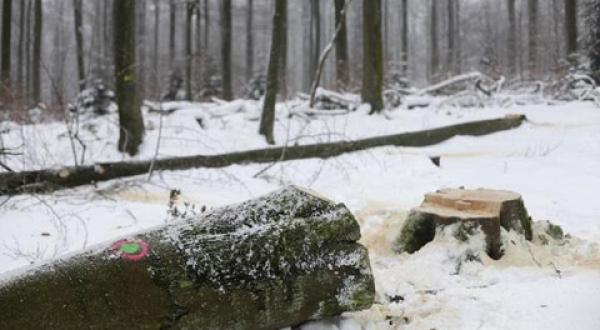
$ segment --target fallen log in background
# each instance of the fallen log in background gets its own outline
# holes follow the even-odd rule
[[[367,250],[357,242],[360,238],[360,229],[354,217],[343,204],[337,204],[297,187],[288,187],[269,195],[237,205],[218,209],[160,228],[63,260],[52,263],[0,284],[0,329],[168,329],[275,329],[297,325],[309,320],[330,317],[349,311],[368,309],[374,301],[375,290]]]
[[[351,141],[344,141],[309,145],[291,146],[245,151],[216,155],[206,155],[188,156],[159,159],[155,161],[153,170],[183,170],[193,168],[218,168],[241,164],[264,163],[314,158],[328,158],[351,152],[359,151],[377,147],[388,146],[422,147],[436,144],[460,135],[480,136],[519,127],[527,118],[522,115],[510,115],[503,118],[470,122],[422,131],[375,137]],[[143,174],[148,172],[152,165],[152,161],[115,162],[101,163],[89,166],[67,167],[60,169],[42,170],[0,174],[0,194],[8,195],[29,192],[43,192],[89,184],[93,184],[97,182]]]

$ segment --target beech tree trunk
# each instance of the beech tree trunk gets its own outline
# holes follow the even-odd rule
[[[507,48],[508,68],[511,76],[515,76],[517,72],[517,62],[519,57],[519,53],[517,47],[517,32],[516,9],[515,4],[516,0],[507,0],[507,4],[509,27],[508,31]]]
[[[577,0],[565,0],[565,30],[567,50],[567,55],[570,55],[578,51],[578,40],[577,15]]]
[[[528,0],[528,22],[529,26],[528,30],[529,44],[528,69],[530,78],[537,77],[538,73],[538,59],[537,55],[538,39],[538,0]]]
[[[360,228],[355,218],[344,204],[338,204],[296,187],[289,187],[268,195],[236,205],[211,210],[198,215],[183,217],[177,222],[108,244],[100,245],[90,251],[31,270],[16,279],[0,284],[0,329],[36,329],[42,324],[46,327],[68,329],[275,329],[298,325],[310,320],[337,316],[344,312],[368,309],[374,301],[375,289],[367,250],[357,242],[360,238]]]
[[[439,78],[440,58],[439,52],[438,29],[438,13],[437,0],[432,0],[431,6],[430,27],[430,68],[431,76],[430,80],[435,81]]]
[[[408,0],[402,0],[402,19],[401,46],[402,52],[401,61],[402,73],[405,78],[408,78],[409,72],[408,73],[409,65],[409,27],[408,16],[409,18],[408,11],[409,9],[408,4]]]
[[[459,135],[481,136],[518,127],[526,120],[525,116],[514,115],[503,118],[471,122],[422,131],[375,137],[352,141],[344,141],[309,145],[280,147],[236,152],[225,154],[207,156],[203,155],[158,159],[154,162],[150,161],[117,162],[111,163],[98,163],[92,166],[66,167],[68,168],[8,173],[0,173],[0,194],[9,195],[31,192],[42,192],[73,187],[100,182],[122,177],[126,177],[144,174],[148,172],[153,164],[153,170],[181,170],[193,168],[220,168],[229,166],[256,163],[270,163],[312,158],[328,158],[337,156],[347,153],[385,146],[423,147],[439,143]],[[277,64],[271,60],[270,67]]]
[[[74,27],[76,46],[77,68],[79,83],[79,87],[80,91],[84,91],[86,84],[86,76],[85,72],[84,51],[83,41],[82,18],[82,0],[73,0],[74,18]]]
[[[590,59],[592,75],[598,85],[600,82],[600,2],[594,2],[588,2],[586,6],[586,12],[588,13],[586,17],[586,25],[588,29],[589,37],[587,47],[587,52]]]
[[[379,113],[383,110],[384,106],[383,99],[383,57],[382,34],[382,23],[381,0],[363,0],[363,75],[362,92],[361,94],[363,103],[367,103],[371,105],[371,110],[370,114]]]
[[[253,0],[248,0],[247,5],[247,10],[246,33],[246,80],[249,81],[253,78],[254,74],[254,39],[253,30],[254,22],[254,15]]]
[[[222,71],[222,98],[225,100],[230,100],[233,98],[232,87],[231,58],[232,31],[231,18],[232,20],[231,11],[231,0],[221,0],[222,11],[221,22],[222,40],[221,49]]]
[[[185,86],[186,90],[186,100],[192,101],[193,96],[192,93],[192,77],[193,45],[192,30],[193,26],[192,22],[193,20],[194,6],[194,2],[187,2],[186,7],[186,21],[185,44],[185,61],[186,73],[185,71],[186,79],[185,77],[186,82]]]
[[[42,23],[43,18],[42,11],[42,0],[35,0],[34,13],[34,30],[33,53],[32,78],[33,83],[32,92],[32,96],[35,103],[39,103],[41,100],[41,81],[40,77],[41,71],[41,54],[42,32]]]
[[[285,37],[286,16],[283,12],[287,9],[287,0],[275,0],[275,9],[273,21],[272,38],[267,79],[266,93],[260,123],[259,134],[264,135],[268,144],[275,144],[273,133],[275,118],[275,110],[277,95],[279,88],[279,71],[281,67],[281,54],[284,47]]]
[[[2,89],[7,91],[10,89],[11,81],[11,57],[12,43],[11,39],[12,33],[12,0],[4,0],[2,10],[2,48],[0,72],[0,81]]]
[[[118,145],[119,151],[126,152],[132,155],[137,154],[140,145],[143,139],[144,127],[137,87],[136,66],[136,0],[119,0],[114,2],[114,39],[115,69],[114,74],[116,82],[116,96],[119,115],[120,135]]]
[[[340,28],[337,34],[335,43],[336,67],[336,76],[338,88],[342,90],[348,86],[349,82],[350,69],[348,55],[348,42],[346,20],[347,15],[344,11],[346,0],[334,0],[335,10],[335,26]]]

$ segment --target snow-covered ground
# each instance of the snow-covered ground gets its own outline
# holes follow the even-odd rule
[[[183,199],[200,205],[217,206],[237,202],[264,194],[288,183],[308,187],[347,205],[360,220],[364,243],[369,247],[377,288],[377,303],[370,310],[346,315],[339,319],[306,324],[303,329],[538,329],[600,329],[600,203],[597,198],[600,185],[600,109],[589,103],[574,103],[503,108],[428,108],[410,111],[396,110],[381,116],[368,116],[363,108],[344,116],[321,116],[308,121],[302,116],[287,116],[291,112],[303,111],[301,102],[279,104],[276,139],[279,144],[304,144],[356,138],[424,129],[473,120],[500,117],[510,113],[524,113],[530,120],[520,128],[483,137],[458,137],[438,145],[425,148],[384,147],[345,155],[326,160],[314,159],[267,165],[232,166],[221,169],[201,169],[155,173],[149,182],[145,176],[100,183],[96,188],[84,187],[45,195],[0,197],[0,278],[9,276],[20,267],[44,262],[100,242],[165,223],[170,189],[181,189]],[[409,210],[420,203],[425,193],[442,187],[511,189],[522,194],[529,212],[535,220],[551,220],[574,237],[562,243],[525,242],[511,233],[504,233],[506,256],[497,262],[480,253],[481,262],[462,262],[459,270],[456,263],[468,253],[481,252],[482,240],[477,238],[462,244],[443,234],[414,255],[393,255],[389,246]],[[166,117],[146,112],[146,141],[136,159],[147,159],[154,156],[161,126],[159,157],[179,155],[210,154],[266,147],[263,138],[257,134],[259,111],[258,103],[236,101],[226,104],[164,104],[182,109]],[[73,164],[73,151],[64,123],[48,123],[23,126],[4,121],[0,126],[0,146],[17,148],[23,154],[0,159],[15,170],[47,168]],[[116,151],[117,126],[115,115],[81,121],[79,133],[86,146],[85,162],[129,159]],[[441,156],[441,168],[435,167],[428,158],[433,155]],[[81,159],[81,148],[76,145],[77,157]],[[202,128],[196,121],[202,117]]]

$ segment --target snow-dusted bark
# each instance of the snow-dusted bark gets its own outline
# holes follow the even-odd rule
[[[356,241],[360,238],[359,226],[350,211],[342,204],[338,204],[296,187],[288,187],[266,196],[237,205],[208,211],[200,215],[180,216],[180,222],[160,228],[39,268],[0,286],[0,329],[29,329],[41,324],[58,328],[121,328],[152,329],[165,328],[188,329],[275,329],[299,324],[305,321],[338,315],[343,312],[369,308],[373,302],[375,292],[367,250]]]

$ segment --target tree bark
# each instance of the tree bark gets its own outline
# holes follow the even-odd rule
[[[159,63],[160,53],[159,55],[160,43],[159,35],[160,29],[160,7],[161,5],[160,0],[154,0],[154,23],[153,62],[152,69],[153,85],[154,91],[153,96],[160,100],[161,95],[159,67]]]
[[[183,170],[193,168],[219,168],[235,165],[258,163],[266,163],[314,158],[328,158],[338,156],[346,153],[360,151],[385,146],[423,147],[439,143],[459,135],[480,136],[519,127],[527,119],[523,116],[509,116],[504,118],[471,122],[422,131],[375,137],[352,141],[344,141],[320,144],[262,149],[207,156],[203,155],[160,159],[154,161],[117,162],[111,163],[99,163],[92,166],[69,167],[58,170],[53,169],[10,173],[0,173],[0,194],[9,195],[31,192],[42,192],[73,187],[105,181],[117,178],[146,174],[154,162],[154,170]]]
[[[590,59],[591,65],[592,77],[594,78],[597,84],[600,84],[600,2],[588,2],[586,6],[586,11],[588,14],[586,18],[586,24],[589,35],[587,47],[587,53]]]
[[[310,5],[311,10],[310,23],[309,46],[310,44],[309,55],[309,67],[308,65],[309,74],[308,87],[310,88],[311,84],[314,80],[314,76],[316,72],[319,58],[321,51],[321,24],[320,5],[319,0],[311,0]]]
[[[287,0],[275,0],[275,8],[272,31],[272,38],[268,71],[267,76],[267,82],[265,98],[260,123],[259,134],[264,135],[268,144],[275,144],[273,133],[275,118],[275,111],[277,95],[279,88],[279,72],[281,65],[281,55],[283,47],[285,29],[286,23],[286,15],[282,12],[287,9]]]
[[[370,114],[379,113],[383,110],[384,106],[383,99],[383,59],[382,30],[381,0],[363,0],[363,69],[362,102],[370,104],[371,108]]]
[[[24,86],[24,66],[25,54],[24,50],[25,44],[25,31],[26,19],[25,21],[26,8],[28,1],[26,0],[21,0],[19,3],[19,36],[17,50],[17,82],[16,86],[20,96],[23,97],[26,89]]]
[[[431,4],[430,27],[430,64],[431,80],[435,82],[438,78],[440,63],[439,51],[438,32],[438,15],[437,0],[432,0]]]
[[[528,30],[529,44],[528,69],[530,78],[537,77],[538,63],[537,49],[538,45],[538,6],[539,8],[538,0],[528,0],[528,22],[529,26]]]
[[[12,0],[3,0],[2,25],[2,52],[1,56],[0,79],[2,89],[0,92],[4,91],[8,92],[11,86],[11,56],[12,44],[11,40],[12,34]]]
[[[408,5],[408,0],[402,0],[402,20],[401,45],[402,53],[401,60],[402,74],[404,78],[408,78],[409,72],[408,73],[409,67],[409,26],[408,17],[409,19],[408,10],[409,10]]]
[[[147,0],[142,0],[137,2],[137,24],[138,34],[137,45],[138,43],[137,52],[138,62],[136,66],[137,68],[137,86],[138,94],[141,100],[144,100],[146,95],[146,48],[147,44],[146,19],[146,14]]]
[[[246,32],[246,80],[249,81],[253,78],[254,74],[254,36],[253,32],[254,20],[254,8],[253,0],[247,0],[247,9]]]
[[[517,72],[517,60],[519,56],[517,45],[517,32],[516,9],[515,4],[516,0],[507,0],[507,5],[509,25],[507,46],[508,64],[509,73],[511,76],[515,76]]]
[[[374,301],[375,287],[367,250],[357,242],[360,238],[360,228],[355,218],[344,204],[338,204],[305,190],[293,186],[241,204],[207,211],[198,215],[176,217],[174,223],[108,244],[101,244],[93,250],[28,271],[21,276],[0,285],[0,329],[35,329],[41,325],[65,329],[273,329],[295,326],[310,320],[337,316],[344,312],[368,309]]]
[[[348,42],[346,20],[347,15],[344,9],[347,0],[334,0],[335,10],[335,26],[340,28],[335,40],[336,70],[337,88],[341,90],[348,88],[350,72],[348,54]]]
[[[447,65],[447,72],[452,76],[456,74],[455,59],[455,41],[456,31],[455,20],[456,16],[455,9],[455,0],[447,0],[448,29],[448,42]]]
[[[280,63],[279,74],[279,90],[281,95],[283,99],[287,99],[288,94],[287,77],[287,63],[288,35],[288,3],[289,2],[285,1],[285,7],[282,11],[283,19],[283,24],[281,38],[282,38],[281,45]]]
[[[40,77],[41,71],[41,52],[43,15],[42,14],[42,0],[35,0],[34,13],[34,31],[33,54],[32,77],[33,84],[32,91],[32,96],[35,103],[39,103],[41,100],[41,81]]]
[[[170,56],[169,60],[171,64],[172,70],[176,59],[176,48],[177,44],[176,35],[176,29],[177,9],[176,0],[171,0],[170,9],[169,7],[170,12],[169,19],[169,52]]]
[[[222,10],[221,22],[222,42],[221,49],[222,71],[222,98],[225,100],[230,100],[233,98],[232,87],[231,59],[232,33],[232,23],[231,4],[231,0],[221,0]]]
[[[578,51],[578,40],[577,15],[577,0],[565,0],[565,30],[567,50],[567,55],[570,55]]]
[[[186,67],[186,83],[185,87],[186,89],[186,100],[192,101],[193,96],[192,93],[192,75],[193,45],[192,32],[193,24],[192,24],[194,8],[194,3],[189,1],[186,5],[186,34],[185,51],[186,55],[185,59]]]
[[[136,62],[136,0],[119,0],[114,2],[114,42],[115,64],[116,95],[119,115],[120,135],[118,145],[119,151],[126,152],[133,156],[138,153],[139,145],[143,142],[144,126],[140,106],[140,101],[136,84],[137,84],[136,70],[135,66]]]
[[[77,68],[79,83],[79,88],[82,92],[86,87],[86,76],[85,72],[84,51],[83,38],[82,15],[82,0],[73,0],[74,20],[74,27],[76,46]]]

